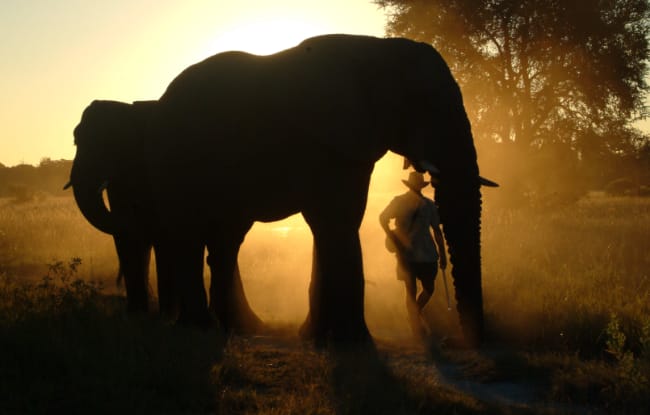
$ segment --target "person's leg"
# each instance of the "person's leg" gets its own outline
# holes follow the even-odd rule
[[[404,281],[406,293],[406,305],[408,320],[413,333],[417,337],[422,337],[423,329],[416,300],[417,288],[416,278],[410,269],[410,264],[404,264],[402,263],[398,265],[398,279]]]
[[[435,278],[437,273],[437,263],[420,263],[414,264],[414,271],[420,281],[422,286],[422,290],[416,301],[418,312],[421,312],[424,307],[432,296],[434,289]]]
[[[417,287],[415,278],[406,278],[404,282],[406,290],[406,303],[407,309],[410,313],[413,311],[417,312],[417,306],[416,295]]]
[[[397,272],[398,280],[402,280],[404,282],[406,291],[406,302],[407,310],[411,310],[412,308],[416,306],[416,298],[417,288],[416,281],[414,276],[410,270],[408,265],[398,260],[397,268]]]
[[[433,292],[428,290],[423,286],[423,289],[417,298],[416,302],[418,311],[421,312],[424,307],[432,296]]]

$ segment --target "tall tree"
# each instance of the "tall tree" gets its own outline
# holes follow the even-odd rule
[[[632,120],[649,115],[642,100],[649,87],[645,81],[648,65],[650,22],[650,5],[648,0],[378,0],[374,2],[388,11],[387,34],[394,36],[402,36],[432,44],[448,62],[463,89],[467,108],[477,137],[515,145],[521,148],[540,147],[547,144],[562,144],[580,152],[618,145],[615,138],[625,137]]]

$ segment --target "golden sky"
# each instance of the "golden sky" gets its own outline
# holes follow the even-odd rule
[[[0,162],[9,167],[21,163],[38,164],[42,157],[73,159],[75,151],[72,134],[84,108],[94,99],[108,99],[128,102],[136,100],[157,99],[171,80],[186,67],[220,51],[236,49],[265,54],[293,46],[307,37],[325,33],[351,33],[383,36],[384,14],[369,0],[136,0],[89,1],[85,0],[1,0],[0,7]]]
[[[0,0],[0,163],[11,166],[21,163],[38,164],[42,157],[70,159],[74,157],[72,130],[79,120],[83,109],[94,99],[108,99],[128,102],[136,100],[157,99],[171,80],[186,67],[220,51],[236,49],[264,54],[290,47],[311,36],[326,33],[351,33],[384,36],[384,13],[368,0],[122,0],[100,1],[78,0]],[[650,132],[650,119],[638,124],[645,132]]]

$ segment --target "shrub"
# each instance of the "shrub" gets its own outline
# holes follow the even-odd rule
[[[618,196],[631,195],[637,195],[638,187],[631,179],[627,178],[620,178],[610,182],[606,185],[604,189],[607,194],[612,195]]]

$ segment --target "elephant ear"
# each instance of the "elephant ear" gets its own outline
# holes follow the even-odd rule
[[[408,122],[409,116],[405,103],[409,100],[412,74],[405,59],[411,53],[407,50],[414,42],[401,39],[383,39],[361,36],[327,35],[306,40],[298,47],[304,54],[305,66],[299,74],[305,86],[301,90],[317,92],[318,96],[314,109],[310,111],[312,105],[310,101],[303,110],[313,123],[312,134],[332,153],[349,160],[375,162],[389,149],[390,140],[410,133],[414,126]]]
[[[374,39],[375,44],[364,54],[360,54],[357,58],[356,78],[360,93],[369,118],[373,138],[381,143],[385,151],[390,150],[404,156],[426,154],[435,138],[431,133],[435,128],[437,119],[445,110],[446,103],[437,98],[445,93],[440,90],[449,87],[439,80],[453,79],[446,65],[438,53],[430,45],[400,38]]]
[[[142,163],[140,149],[144,128],[142,111],[149,112],[150,104],[134,105],[112,101],[94,101],[83,113],[81,121],[74,131],[75,141],[77,149],[71,172],[70,182],[77,204],[84,215],[93,226],[106,233],[114,234],[120,230],[116,227],[120,222],[107,209],[102,196],[103,190],[114,185],[127,189],[134,188],[138,175],[133,172],[138,172]]]
[[[101,180],[112,180],[125,174],[130,170],[132,162],[141,151],[143,138],[146,134],[148,120],[155,107],[155,101],[142,101],[131,104],[114,101],[93,101],[89,107],[83,113],[81,121],[74,131],[75,143],[77,147],[77,160],[96,166],[90,171],[86,170],[85,173],[101,176]]]

